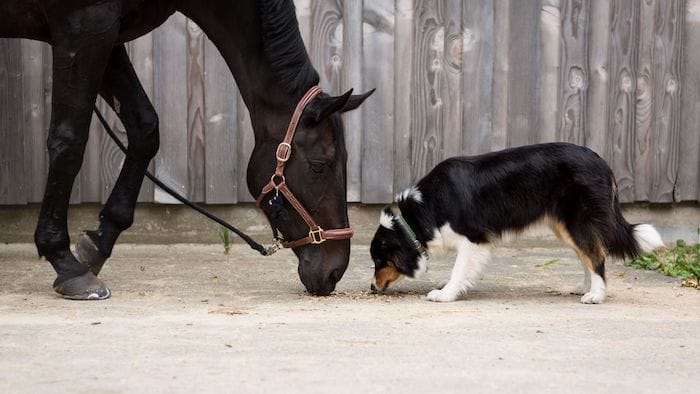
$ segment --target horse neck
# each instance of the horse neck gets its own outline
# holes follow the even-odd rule
[[[259,9],[254,2],[229,0],[182,0],[178,6],[178,10],[197,23],[220,52],[232,73],[250,114],[257,141],[262,138],[281,139],[279,127],[268,127],[268,123],[289,117],[296,103],[303,92],[296,98],[281,86],[264,54]]]

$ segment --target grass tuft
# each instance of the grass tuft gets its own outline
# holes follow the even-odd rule
[[[232,242],[231,231],[228,229],[224,227],[220,227],[218,232],[219,236],[224,248],[224,254],[229,254],[231,247]]]
[[[678,240],[674,247],[660,249],[656,251],[626,262],[625,265],[631,267],[648,270],[656,270],[666,275],[675,277],[684,278],[683,285],[700,289],[697,284],[700,280],[700,243],[690,244],[683,240]],[[697,232],[700,238],[700,227]]]

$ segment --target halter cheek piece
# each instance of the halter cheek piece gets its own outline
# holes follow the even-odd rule
[[[345,228],[325,230],[319,226],[293,193],[287,186],[284,171],[287,161],[291,158],[292,148],[292,142],[302,113],[307,104],[322,92],[319,86],[312,86],[298,102],[287,129],[284,139],[278,146],[276,152],[276,168],[268,183],[264,187],[255,202],[259,208],[263,199],[271,190],[282,194],[306,223],[309,228],[308,236],[294,241],[285,241],[279,237],[276,227],[271,223],[276,243],[285,248],[294,248],[310,244],[320,244],[328,240],[342,240],[352,238],[353,230],[349,227]]]

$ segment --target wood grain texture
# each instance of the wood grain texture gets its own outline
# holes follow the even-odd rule
[[[160,142],[160,150],[155,159],[155,175],[162,181],[172,188],[185,196],[189,196],[188,183],[188,165],[187,160],[188,154],[187,99],[187,38],[185,17],[177,12],[155,32],[154,63],[154,74],[155,102],[159,113],[161,137]],[[154,195],[154,201],[164,203],[178,203],[175,199],[156,188]]]
[[[0,39],[0,92],[10,92],[10,94],[0,94],[0,204],[26,204],[26,193],[24,148],[24,116],[22,78],[22,48],[20,40]]]
[[[562,140],[585,144],[606,159],[616,173],[622,201],[698,201],[700,197],[700,132],[700,0],[462,0],[419,1],[415,0],[295,0],[299,28],[325,91],[334,95],[355,87],[356,93],[377,87],[377,91],[360,109],[344,115],[348,155],[348,201],[385,203],[448,155],[481,153],[527,143]],[[161,149],[151,168],[165,181],[199,201],[211,203],[252,202],[245,180],[248,159],[254,143],[251,122],[226,65],[195,25],[177,14],[158,30],[127,45],[127,49],[147,94],[152,97],[161,121]],[[11,186],[17,202],[41,202],[47,169],[46,137],[51,113],[51,48],[46,44],[18,40],[0,62],[20,62],[21,82],[0,91],[0,102],[17,107],[21,118],[23,149],[10,152],[24,164],[21,190]],[[84,163],[71,195],[71,204],[106,201],[124,158],[93,118]],[[145,181],[138,201],[176,202],[159,190],[155,198],[152,183]],[[113,112],[100,99],[97,103],[124,141],[124,129]],[[9,132],[4,129],[0,149],[8,150]],[[0,188],[5,194],[10,181],[2,175]],[[17,112],[3,104],[2,112]],[[5,117],[3,125],[18,120]]]
[[[608,146],[610,150],[609,161],[617,179],[620,202],[630,202],[634,200],[633,186],[634,180],[634,131],[636,107],[635,103],[636,77],[637,73],[636,66],[639,3],[619,0],[614,0],[612,4],[611,19],[611,41],[609,67],[611,73],[608,128],[610,142]]]
[[[239,92],[236,92],[237,96],[236,102],[237,106],[237,112],[236,117],[238,124],[238,144],[237,148],[238,164],[238,185],[238,200],[241,202],[254,202],[259,191],[252,191],[256,194],[255,197],[251,194],[247,186],[247,180],[246,180],[248,164],[253,149],[255,144],[254,135],[250,115]]]
[[[234,203],[238,201],[238,140],[237,101],[236,89],[233,77],[225,61],[211,41],[206,40],[205,49],[205,177],[206,202],[211,204]]]
[[[509,62],[512,67],[508,74],[508,111],[507,115],[508,147],[525,145],[535,142],[536,131],[539,127],[538,115],[539,111],[538,71],[539,55],[539,4],[535,2],[519,1],[511,1],[511,12],[509,36]]]
[[[537,131],[536,142],[542,142],[557,141],[559,127],[560,79],[561,58],[562,46],[565,46],[566,38],[562,36],[562,13],[560,0],[543,0],[541,4],[539,29],[541,46],[541,56],[539,68],[540,77],[539,82],[540,87],[539,110],[540,125]]]
[[[695,201],[700,200],[700,132],[697,127],[700,123],[700,67],[697,66],[700,62],[700,0],[688,0],[685,5],[684,18],[682,63],[681,92],[681,124],[679,162],[679,168],[677,190],[680,190],[680,201]]]
[[[610,23],[611,19],[611,4],[606,1],[591,1],[588,59],[590,75],[588,89],[587,117],[585,135],[586,146],[592,149],[609,162],[610,156],[608,145],[608,136],[609,132],[608,125],[610,89],[609,53],[611,33]]]
[[[154,95],[154,81],[153,52],[154,48],[153,33],[149,33],[129,43],[127,49],[136,73],[144,90],[152,103]],[[154,196],[154,185],[150,180],[146,179],[143,183],[137,201],[142,202],[153,202]],[[154,173],[154,162],[152,159],[148,169],[152,173]]]
[[[511,18],[511,0],[496,0],[494,3],[494,55],[492,100],[493,124],[491,143],[491,150],[500,150],[506,148],[508,139],[508,116],[509,86],[509,75],[511,71],[509,57]]]
[[[560,98],[561,102],[559,136],[558,140],[584,145],[585,137],[589,72],[588,67],[588,29],[590,6],[589,0],[563,0],[562,5],[562,46],[561,55]]]
[[[653,123],[653,108],[656,90],[655,91],[654,58],[654,43],[658,0],[649,0],[640,2],[639,23],[639,34],[637,56],[637,77],[634,144],[635,149],[634,154],[634,200],[647,200],[651,182],[652,145]]]
[[[312,11],[313,19],[311,43],[311,60],[320,75],[320,84],[328,94],[336,95],[342,93],[343,71],[343,5],[337,0],[313,1]]]
[[[680,116],[681,48],[682,43],[681,39],[684,19],[683,10],[683,4],[681,0],[668,0],[659,2],[654,33],[654,81],[655,99],[653,103],[653,158],[650,170],[652,179],[649,200],[657,202],[672,202],[681,200],[680,191],[676,187],[678,172],[680,145]]]
[[[96,182],[100,187],[100,197],[97,201],[106,202],[113,189],[122,167],[125,159],[125,155],[106,133],[96,116],[93,116],[91,131],[91,140],[99,143],[98,147],[92,149],[86,153],[90,158],[90,162],[99,169],[98,182]],[[128,147],[128,142],[126,130],[116,114],[104,99],[98,98],[96,105],[109,125],[123,144]]]
[[[491,150],[491,136],[493,131],[492,118],[492,98],[494,51],[494,6],[493,1],[471,0],[463,3],[462,12],[462,32],[463,36],[462,67],[462,116],[461,127],[463,135],[462,146],[462,152],[469,155],[485,153]]]
[[[444,73],[440,88],[440,97],[444,111],[441,121],[443,126],[443,135],[442,158],[458,156],[462,154],[463,139],[462,120],[462,67],[464,36],[462,26],[462,0],[446,0],[443,5],[444,44],[442,61]]]
[[[386,2],[379,0],[366,0],[364,4],[362,49],[363,59],[361,74],[364,78],[362,85],[368,88],[377,88],[376,92],[368,100],[359,119],[364,121],[358,129],[364,131],[361,157],[362,183],[362,203],[381,203],[393,200],[393,182],[386,182],[393,177],[394,168],[393,145],[394,115],[393,101],[394,83],[394,7],[388,7]],[[346,127],[351,127],[346,121]]]
[[[23,119],[24,141],[24,159],[25,173],[24,183],[26,187],[26,202],[38,202],[42,200],[46,178],[46,172],[48,157],[46,146],[47,130],[49,126],[45,122],[44,88],[43,79],[44,46],[48,44],[30,40],[21,40],[23,104],[24,115]]]
[[[395,192],[402,190],[411,185],[411,167],[410,163],[411,147],[412,109],[413,96],[411,83],[413,76],[412,59],[414,55],[414,32],[413,28],[415,15],[415,5],[414,0],[397,0],[395,4],[395,37],[401,37],[394,40],[394,110],[395,114],[393,135],[394,141],[394,169],[393,180]]]
[[[363,60],[365,56],[363,52],[363,3],[359,1],[346,1],[343,3],[342,64],[341,70],[342,76],[341,93],[353,88],[358,93],[364,89],[362,76]],[[362,190],[362,180],[363,120],[363,112],[366,107],[362,106],[357,109],[343,114],[345,129],[345,138],[346,148],[349,153],[347,164],[347,200],[353,202],[363,201]]]
[[[205,86],[204,77],[204,48],[205,36],[203,32],[194,22],[187,20],[186,24],[188,48],[187,57],[187,145],[188,151],[187,162],[188,166],[187,173],[189,196],[196,201],[204,201],[205,189],[205,166],[204,115]]]
[[[461,105],[454,105],[454,100],[459,100],[461,87],[458,74],[461,67],[461,34],[455,32],[461,31],[461,10],[458,2],[443,2],[440,7],[435,7],[432,1],[417,1],[414,24],[414,39],[415,51],[413,59],[413,95],[411,115],[413,119],[411,133],[412,144],[411,155],[411,181],[415,182],[450,154],[459,154],[461,150]]]

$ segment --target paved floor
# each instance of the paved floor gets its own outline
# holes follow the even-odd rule
[[[394,294],[379,296],[366,293],[372,272],[366,246],[354,247],[351,265],[334,296],[317,298],[306,295],[297,277],[294,256],[286,251],[265,260],[238,245],[227,257],[217,245],[118,246],[102,274],[114,293],[111,299],[100,302],[74,302],[58,299],[49,286],[54,278],[47,262],[38,260],[32,244],[0,245],[0,393],[227,392],[294,392],[317,393],[371,392],[696,392],[700,365],[700,290],[679,287],[679,281],[653,273],[627,269],[618,262],[609,265],[609,296],[606,305],[583,305],[569,292],[581,278],[579,264],[570,250],[532,247],[500,247],[477,288],[461,301],[441,305],[424,300],[424,294],[447,277],[452,264],[446,259],[433,260],[427,277],[419,281],[401,283]]]

